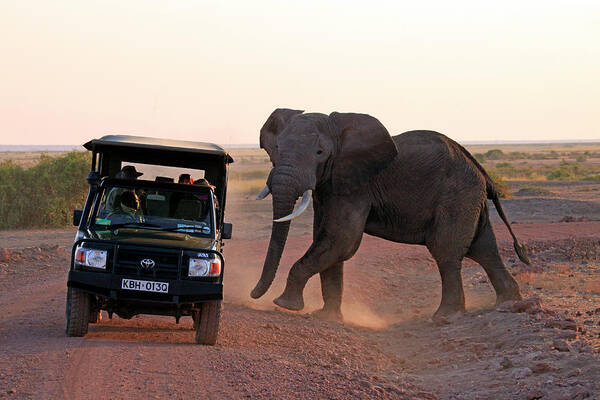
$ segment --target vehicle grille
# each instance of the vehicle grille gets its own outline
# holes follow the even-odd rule
[[[124,275],[135,276],[145,278],[178,279],[179,271],[179,262],[181,252],[176,250],[161,250],[160,252],[154,251],[148,248],[136,248],[121,246],[117,249],[115,260],[115,273]],[[141,261],[145,259],[149,259],[153,260],[155,264],[153,268],[147,269],[142,268]]]

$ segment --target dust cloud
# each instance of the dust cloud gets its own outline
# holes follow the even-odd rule
[[[252,299],[249,294],[259,279],[260,271],[245,269],[237,269],[226,274],[225,291],[225,297],[228,302],[247,307],[255,310],[268,311],[278,310],[283,312],[287,312],[275,305],[272,300],[283,292],[288,271],[279,271],[278,276],[267,293],[259,299]],[[379,315],[368,306],[362,302],[350,300],[344,300],[342,304],[342,311],[344,318],[344,323],[354,326],[375,330],[386,329],[391,323],[396,322]],[[323,303],[318,276],[310,280],[305,289],[304,295],[305,309],[299,313],[310,313],[323,307]]]
[[[344,322],[348,324],[361,327],[376,330],[386,329],[392,321],[390,321],[378,315],[366,305],[361,303],[342,303],[342,311],[344,318]]]

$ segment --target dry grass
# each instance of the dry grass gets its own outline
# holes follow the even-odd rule
[[[525,271],[517,274],[516,278],[520,284],[528,285],[534,287],[542,288],[544,290],[561,291],[566,288],[565,281],[571,274],[571,268],[568,263],[561,263],[557,264],[547,265],[544,272],[535,272]]]
[[[265,179],[252,179],[250,180],[233,180],[229,181],[228,187],[228,191],[239,194],[250,195],[256,195],[264,188],[265,184]]]
[[[6,161],[10,160],[17,165],[24,168],[29,168],[37,165],[40,161],[43,155],[46,155],[54,158],[63,156],[70,152],[64,151],[41,152],[31,151],[9,151],[5,152],[0,152],[0,162]]]
[[[464,147],[473,153],[484,153],[496,149],[500,149],[505,153],[514,152],[537,153],[541,153],[553,151],[558,152],[573,152],[577,151],[584,152],[596,152],[600,151],[600,142],[595,143],[543,143],[521,144],[495,144],[467,145]]]
[[[578,292],[596,295],[600,295],[600,280],[594,271],[598,268],[590,264],[583,271],[578,267],[568,263],[559,263],[546,266],[547,271],[541,272],[534,272],[526,271],[518,273],[515,277],[520,285],[537,289],[547,294],[564,295],[571,295]]]

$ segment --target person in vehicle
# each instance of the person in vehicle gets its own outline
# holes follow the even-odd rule
[[[190,174],[181,174],[178,179],[178,183],[183,184],[194,184],[194,181]]]
[[[183,193],[179,192],[175,192],[171,195],[170,204],[170,215],[174,217],[177,211],[180,206],[181,200],[186,199],[191,199],[191,195],[187,195]],[[177,182],[180,184],[190,184],[188,185],[194,184],[194,181],[190,174],[184,174],[180,174]],[[189,212],[184,213],[189,215]]]
[[[140,203],[139,199],[137,195],[134,191],[128,190],[122,193],[120,197],[120,204],[106,217],[109,219],[116,217],[120,219],[130,220],[133,222],[141,222],[142,218],[142,213],[140,209]]]
[[[115,176],[115,178],[120,179],[128,179],[135,180],[144,174],[140,172],[138,172],[135,168],[135,166],[129,165],[127,165],[122,168]]]
[[[106,196],[105,207],[106,211],[112,211],[116,209],[119,205],[120,196],[128,189],[120,188],[112,188]],[[144,174],[137,171],[134,166],[130,165],[125,165],[115,176],[116,179],[121,179],[136,180]]]
[[[207,179],[203,178],[199,178],[193,182],[194,185],[203,186],[207,186],[214,190],[215,188],[215,186],[211,185]]]
[[[215,186],[210,184],[208,180],[204,178],[199,178],[193,183],[194,185],[207,186],[211,188],[214,193],[215,187]],[[214,196],[214,204],[216,212],[218,213],[219,207],[218,200],[216,196]]]

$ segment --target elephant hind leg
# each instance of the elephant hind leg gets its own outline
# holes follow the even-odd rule
[[[342,323],[343,319],[341,311],[342,296],[343,290],[343,262],[339,262],[320,272],[321,287],[324,304],[323,308],[314,312],[313,315],[317,318],[337,321]]]
[[[426,239],[426,245],[437,264],[441,276],[442,292],[441,303],[433,318],[435,320],[440,317],[465,311],[465,298],[461,273],[462,261],[468,249],[476,230],[476,221],[470,221],[454,208],[438,209],[435,222],[430,233]]]
[[[461,271],[461,259],[449,260],[441,259],[433,255],[437,262],[441,277],[442,289],[442,296],[441,303],[433,317],[434,320],[447,315],[465,311],[465,299]]]
[[[482,214],[480,224],[479,231],[477,236],[471,245],[466,256],[480,264],[484,269],[488,276],[495,290],[497,298],[497,304],[509,300],[518,300],[522,298],[520,292],[518,284],[504,265],[500,257],[495,236],[489,221],[486,209]]]

